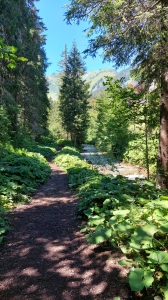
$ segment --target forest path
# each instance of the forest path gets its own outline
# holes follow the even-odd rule
[[[99,246],[88,244],[84,235],[80,231],[80,223],[77,219],[75,213],[77,200],[68,188],[67,175],[61,169],[51,162],[52,174],[48,182],[40,187],[33,196],[31,202],[27,204],[19,206],[9,213],[11,228],[0,247],[0,300],[22,300],[26,299],[33,300],[37,299],[42,300],[73,300],[88,299],[88,300],[97,299],[113,300],[117,296],[122,300],[131,299],[128,285],[125,282],[127,271],[125,268],[118,265],[117,261],[122,258],[122,253],[116,251],[102,250]]]

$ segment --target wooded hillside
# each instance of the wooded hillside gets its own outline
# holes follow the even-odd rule
[[[125,77],[125,84],[127,84],[130,82],[134,83],[134,82],[130,77],[130,68],[127,68],[120,71],[112,70],[114,69],[110,69],[104,68],[106,69],[95,70],[88,72],[87,71],[83,77],[83,80],[87,80],[85,81],[90,84],[90,88],[89,90],[93,97],[95,97],[102,92],[105,88],[103,85],[104,80],[105,76],[115,77],[113,78],[115,79],[119,79],[117,78]],[[58,99],[60,81],[59,80],[60,76],[60,72],[57,72],[47,76],[47,79],[49,83],[49,92],[48,96],[54,100]]]

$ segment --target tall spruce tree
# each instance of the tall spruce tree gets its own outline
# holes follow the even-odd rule
[[[64,74],[62,80],[60,91],[60,103],[59,108],[62,121],[63,128],[69,133],[73,142],[75,146],[84,142],[86,131],[88,124],[88,99],[90,95],[88,91],[89,85],[85,83],[85,82],[82,78],[85,72],[85,66],[77,47],[76,43],[74,41],[72,49],[67,56],[66,61],[64,67]]]
[[[105,0],[101,1],[97,0],[71,0],[66,13],[66,17],[68,21],[77,21],[78,24],[80,20],[89,18],[91,26],[88,32],[88,37],[94,36],[90,39],[88,48],[85,53],[95,56],[96,52],[102,47],[105,60],[112,61],[118,66],[129,64],[139,72],[141,81],[145,83],[147,88],[154,82],[160,90],[161,99],[160,104],[160,136],[158,160],[158,166],[157,185],[163,188],[168,188],[168,16],[168,0],[160,0],[156,1],[152,0],[139,1],[135,0]]]
[[[1,67],[0,74],[1,78],[0,85],[0,91],[1,95],[0,103],[4,108],[10,122],[9,134],[14,138],[15,138],[19,130],[26,131],[35,137],[35,138],[45,130],[47,125],[47,118],[49,105],[49,101],[47,97],[48,85],[47,81],[45,77],[45,72],[48,65],[45,52],[44,50],[45,40],[43,33],[45,29],[43,22],[38,16],[38,12],[34,4],[35,0],[9,0],[11,1],[0,0],[0,34],[3,38],[5,45],[10,46],[17,50],[17,56],[27,58],[27,61],[23,62],[18,62],[13,68],[9,68],[9,62],[1,57]]]

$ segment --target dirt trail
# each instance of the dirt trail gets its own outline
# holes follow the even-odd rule
[[[21,205],[10,213],[10,223],[12,230],[6,235],[3,245],[0,246],[0,300],[6,300],[10,299],[15,300],[34,299],[45,300],[63,300],[98,299],[112,300],[118,296],[122,300],[131,299],[129,288],[125,281],[127,271],[118,265],[117,260],[121,258],[122,254],[118,252],[106,251],[102,251],[97,245],[90,245],[86,242],[85,237],[80,231],[80,222],[76,219],[75,210],[77,200],[73,194],[68,190],[67,178],[66,174],[62,171],[55,164],[51,163],[52,173],[51,177],[46,184],[41,186],[34,195],[31,202],[25,205]]]

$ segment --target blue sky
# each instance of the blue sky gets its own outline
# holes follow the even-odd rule
[[[47,40],[46,43],[46,47],[45,47],[48,60],[51,64],[48,68],[47,75],[51,74],[59,70],[58,63],[61,58],[60,56],[63,51],[66,43],[68,50],[71,50],[73,41],[75,40],[77,44],[78,49],[83,56],[82,52],[87,48],[87,39],[84,35],[84,31],[88,26],[87,22],[83,22],[79,25],[74,24],[72,25],[67,25],[64,19],[65,8],[62,7],[70,2],[67,0],[41,0],[36,2],[36,6],[39,11],[39,15],[43,20],[44,23],[48,30],[45,32]],[[102,63],[102,59],[99,54],[95,59],[89,56],[85,61],[87,69],[87,71],[98,70],[102,68],[113,68],[112,64],[106,63]]]

